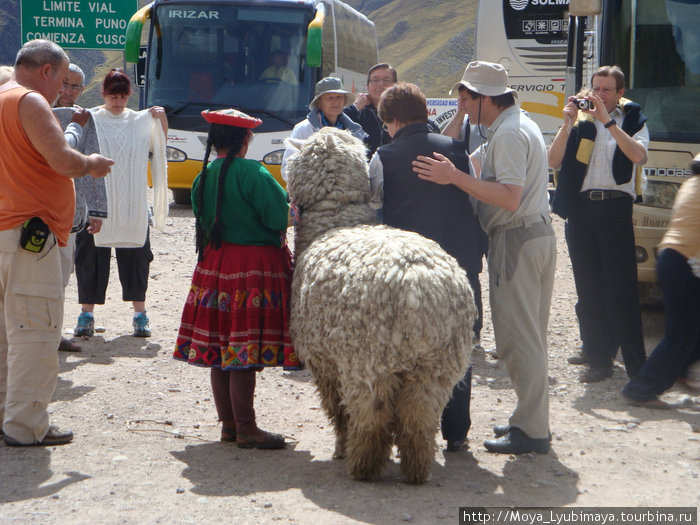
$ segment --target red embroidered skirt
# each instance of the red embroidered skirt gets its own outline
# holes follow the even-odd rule
[[[217,366],[228,370],[282,365],[285,369],[295,370],[301,368],[289,336],[289,307],[291,280],[291,257],[287,247],[237,245],[224,242],[219,250],[207,248],[201,261],[196,266],[183,313],[173,358],[202,366]]]

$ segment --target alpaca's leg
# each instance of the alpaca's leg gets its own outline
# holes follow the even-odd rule
[[[337,415],[334,419],[336,438],[335,450],[333,456],[334,459],[345,459],[346,451],[348,417],[343,406],[339,404]]]
[[[400,466],[402,474],[409,483],[424,483],[429,479],[435,452],[435,434],[438,427],[441,411],[449,396],[435,391],[437,385],[433,378],[427,377],[418,380],[412,379],[405,382],[397,396],[396,417],[396,442],[400,455]]]
[[[393,438],[391,429],[392,425],[394,406],[394,395],[393,380],[383,378],[372,385],[356,383],[350,388],[343,389],[346,395],[348,420],[347,425],[346,458],[350,475],[354,480],[373,480],[378,478],[385,463],[390,455]]]
[[[322,407],[333,425],[336,437],[335,451],[333,455],[334,459],[342,459],[345,455],[345,448],[347,421],[347,416],[341,402],[337,377],[328,377],[316,371],[311,367],[316,383],[317,388],[321,401]]]

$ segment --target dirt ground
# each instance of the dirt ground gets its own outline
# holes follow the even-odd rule
[[[402,483],[395,456],[378,483],[362,483],[349,480],[342,462],[332,459],[334,440],[330,425],[321,409],[309,372],[263,371],[258,377],[256,405],[260,427],[286,434],[294,444],[283,451],[242,450],[217,440],[220,434],[206,370],[173,361],[171,355],[195,259],[191,208],[172,204],[166,229],[151,232],[154,255],[148,294],[148,311],[154,336],[147,340],[131,337],[131,306],[123,302],[114,266],[106,305],[96,309],[96,324],[105,330],[82,342],[82,353],[59,355],[61,372],[51,409],[55,423],[76,433],[72,445],[50,448],[9,448],[0,444],[0,523],[300,523],[304,524],[365,523],[457,523],[459,506],[700,506],[700,395],[676,387],[664,396],[675,408],[666,412],[627,406],[618,394],[625,382],[625,370],[618,362],[613,379],[587,386],[577,381],[581,368],[565,363],[580,344],[574,312],[575,293],[561,222],[555,221],[559,243],[557,271],[549,334],[552,451],[546,455],[503,456],[488,453],[482,445],[494,424],[505,423],[516,400],[503,366],[486,352],[475,352],[469,449],[456,453],[445,453],[439,434],[431,481],[419,487]],[[664,314],[657,308],[643,312],[647,350],[651,351],[662,335]],[[71,333],[79,312],[74,277],[66,297],[65,331]],[[486,321],[482,341],[487,351],[494,347],[487,304]],[[481,278],[488,298],[486,275]]]

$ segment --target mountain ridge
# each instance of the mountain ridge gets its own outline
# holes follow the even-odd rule
[[[417,84],[428,97],[447,97],[450,87],[459,79],[466,64],[472,59],[474,46],[474,31],[477,0],[441,0],[426,2],[419,0],[346,0],[346,2],[375,22],[377,33],[380,61],[391,63],[397,70],[399,79]],[[100,81],[109,70],[115,67],[123,67],[123,53],[115,51],[67,50],[69,57],[83,68],[88,79],[86,90],[81,97],[81,104],[87,107],[101,104]],[[0,64],[12,64],[20,44],[20,0],[3,0],[0,9]],[[139,6],[147,5],[148,0],[139,0]]]

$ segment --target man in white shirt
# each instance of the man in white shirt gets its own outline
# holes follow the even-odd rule
[[[619,344],[629,377],[635,377],[645,360],[645,354],[639,301],[632,215],[633,203],[639,190],[636,184],[642,165],[646,162],[649,137],[644,115],[638,105],[624,98],[625,84],[624,75],[618,66],[603,66],[593,73],[591,94],[582,99],[571,97],[564,109],[564,122],[549,150],[549,167],[561,170],[552,210],[567,219],[567,240],[578,296],[577,312],[584,351],[580,361],[589,363],[589,367],[581,376],[581,382],[598,382],[613,375],[613,363]],[[578,100],[587,100],[593,104],[592,109],[581,109]]]

